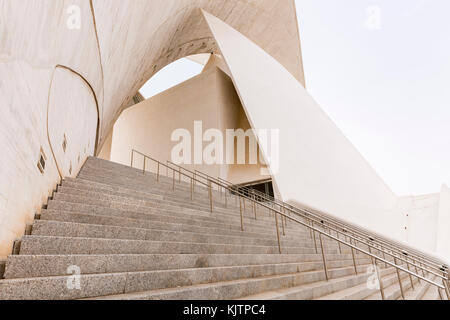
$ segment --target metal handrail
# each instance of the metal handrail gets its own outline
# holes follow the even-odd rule
[[[408,256],[404,257],[404,250],[394,247],[398,254],[396,256],[393,252],[391,245],[389,249],[383,250],[383,246],[378,247],[372,246],[374,248],[379,252],[383,254],[383,258],[387,255],[391,257],[394,261],[398,260],[405,263],[409,268],[410,266],[415,268],[417,273],[417,269],[421,270],[424,276],[424,271],[445,280],[448,280],[448,273],[440,268],[430,265],[426,260],[424,264],[423,261],[424,257],[416,258],[411,258],[412,262],[408,260]],[[217,178],[217,179],[195,169],[195,173],[169,161],[167,162],[191,173],[202,176],[206,179],[221,181],[227,184],[233,188],[233,190],[242,189],[246,190],[247,194],[254,193],[259,193],[259,196],[265,197],[267,201],[275,201],[279,205],[279,200],[272,199],[274,200],[267,199],[268,195],[260,192],[256,190],[244,187],[234,185],[227,181],[221,178]],[[369,246],[369,244],[363,240],[369,240],[375,242],[375,239],[371,239],[363,237],[360,239],[349,235],[346,230],[344,237],[349,237],[350,240],[357,241],[365,245]],[[281,206],[288,206],[291,208],[287,209],[293,208],[297,210],[301,210],[283,202],[282,201]],[[437,271],[437,272],[424,268],[423,264],[427,265],[428,267],[432,268]],[[332,230],[338,235],[341,231],[333,228]],[[320,223],[324,224],[323,218],[321,218]],[[420,258],[421,264],[416,263]],[[299,213],[294,211],[295,215]],[[387,250],[391,250],[391,252],[385,251]],[[438,273],[440,270],[442,274]],[[313,215],[315,214],[307,212]],[[316,221],[317,224],[320,221]],[[329,230],[331,228],[328,226]],[[284,225],[283,228],[284,231]]]
[[[305,209],[300,209],[295,207],[291,205],[278,200],[266,194],[250,188],[233,185],[232,183],[225,180],[226,179],[218,178],[217,179],[199,171],[195,170],[195,174],[200,174],[207,177],[208,179],[221,181],[234,188],[235,189],[241,189],[246,190],[248,194],[255,193],[259,196],[266,199],[266,201],[271,201],[285,208],[296,214],[299,214],[298,210],[302,211],[301,214],[308,214],[314,216],[318,219],[320,219],[320,223],[325,224],[323,217],[317,217],[317,215]],[[405,250],[397,247],[385,242],[384,240],[374,239],[371,235],[374,233],[368,234],[364,234],[361,236],[362,231],[357,230],[353,232],[359,233],[363,240],[368,240],[374,242],[383,242],[384,246],[390,247],[387,250],[395,250],[400,255],[396,256],[386,251],[382,252],[407,263],[411,263],[403,258]],[[442,270],[442,264],[431,265],[431,263],[427,261],[429,259],[422,256],[417,257],[408,253],[409,257],[414,256],[410,259],[413,261],[412,266],[431,272],[436,275],[442,277],[441,275],[423,268],[423,266],[416,264],[417,260],[421,260],[426,259],[423,263],[427,265],[437,271],[441,271],[448,276],[448,272]],[[349,225],[344,224],[344,226],[335,226],[335,228],[346,228],[345,235],[349,237],[348,232]],[[181,167],[177,165],[171,162],[174,166]],[[337,224],[342,224],[338,220]],[[352,230],[353,228],[351,225],[350,227]],[[329,225],[328,221],[325,222]],[[359,241],[363,242],[360,238]],[[333,230],[336,232],[339,230]]]
[[[325,233],[325,227],[323,223],[319,224],[323,229],[323,231],[313,225],[318,223],[310,218],[305,216],[303,218],[310,221],[311,225],[288,215],[283,211],[275,209],[276,203],[267,204],[256,200],[243,193],[238,188],[234,188],[220,182],[220,180],[207,178],[207,184],[197,179],[197,173],[191,171],[172,163],[171,164],[177,166],[178,170],[171,167],[138,151],[132,149],[131,160],[131,167],[133,167],[134,152],[144,157],[143,171],[144,175],[146,171],[145,166],[146,159],[156,162],[158,166],[157,177],[159,183],[159,169],[161,165],[172,171],[173,190],[175,190],[175,172],[178,172],[180,181],[182,175],[190,179],[191,197],[193,201],[193,187],[195,182],[207,186],[209,193],[211,214],[213,212],[212,183],[216,184],[220,191],[225,189],[225,202],[227,198],[226,192],[238,194],[240,206],[241,228],[244,232],[242,205],[241,199],[253,202],[255,209],[257,205],[264,207],[274,214],[275,218],[279,252],[282,253],[278,220],[278,214],[282,219],[288,219],[306,227],[313,234],[316,241],[315,233],[318,233],[321,246],[321,251],[326,279],[329,280],[325,255],[323,248],[322,235],[338,242],[339,246],[342,244],[351,248],[354,263],[355,273],[358,274],[355,258],[354,251],[356,251],[369,256],[376,267],[377,274],[380,285],[381,297],[385,299],[382,281],[377,265],[377,260],[396,269],[399,283],[403,298],[405,298],[402,285],[402,281],[399,272],[402,271],[410,275],[411,285],[414,288],[412,277],[415,277],[437,287],[439,295],[443,299],[442,294],[440,290],[444,290],[448,299],[450,300],[450,294],[448,274],[440,275],[432,272],[420,266],[418,267],[436,276],[441,277],[442,281],[442,285],[409,270],[409,262],[392,254],[387,253],[394,258],[394,262],[390,262],[383,257],[380,257],[371,251],[372,248],[381,253],[380,248],[344,233],[345,240],[339,239],[340,230],[335,230],[337,237],[333,236],[329,227],[327,227],[330,233]],[[408,270],[397,264],[397,259],[407,263]],[[368,247],[369,252],[357,246],[357,241]],[[182,172],[182,169],[195,175],[192,177]],[[347,243],[347,237],[351,239]],[[316,254],[318,252],[316,243]],[[351,243],[352,238],[355,244]],[[209,177],[207,174],[202,175]]]
[[[385,246],[390,247],[385,250],[397,250],[398,256],[383,250],[383,255],[387,254],[393,258],[404,262],[411,265],[417,269],[418,268],[424,271],[430,272],[435,275],[444,278],[448,278],[448,272],[439,265],[432,265],[427,261],[428,259],[422,256],[413,258],[411,258],[412,262],[408,261],[408,258],[402,258],[406,255],[404,249],[399,248],[381,240]],[[249,194],[252,193],[257,193],[261,197],[265,198],[267,201],[271,201],[285,208],[288,207],[288,210],[296,214],[300,214],[295,210],[302,210],[301,214],[307,214],[315,216],[318,219],[320,219],[320,223],[325,224],[323,218],[324,217],[317,217],[316,214],[304,209],[300,209],[288,204],[284,203],[256,190],[245,187],[237,186],[221,178],[215,178],[197,170],[194,172],[186,169],[169,161],[167,162],[177,166],[180,170],[182,169],[193,174],[202,176],[206,179],[224,182],[235,190],[239,189],[244,190]],[[416,264],[418,259],[422,263],[435,270],[443,272],[444,276],[433,271],[423,268],[423,265]],[[377,241],[369,234],[363,234],[362,239],[357,240],[366,244],[363,240]],[[344,235],[352,239],[356,239],[353,237],[349,237],[347,229]],[[362,231],[356,230],[356,233],[361,234]],[[342,226],[334,226],[337,228],[342,228]],[[339,232],[339,230],[334,229],[335,232]],[[407,256],[412,257],[409,253]],[[349,226],[343,225],[347,228]],[[328,220],[327,223],[329,225]]]
[[[335,220],[332,216],[322,213],[314,213],[313,211],[303,208],[299,210],[301,210],[308,214],[317,215],[326,215],[326,219],[331,220],[338,224],[342,224],[346,228],[351,228],[355,232],[359,233],[363,233],[367,238],[373,238],[374,232],[370,232],[367,230],[356,227],[343,222]],[[421,253],[412,248],[408,247],[408,255],[412,256],[410,251],[417,252],[419,259],[424,258],[433,263],[435,268],[441,270],[445,263],[442,263],[442,261],[439,261],[428,256],[424,257]],[[393,240],[383,240],[384,237],[379,235],[373,240],[381,241],[387,245],[397,249],[397,250],[401,250],[401,253],[404,254],[405,250],[398,247],[398,246],[388,243],[391,242],[396,242]],[[256,190],[253,190],[261,196],[266,198],[269,201],[273,201],[277,202],[278,200],[266,194]],[[299,209],[289,204],[283,203],[286,205],[294,209]],[[219,179],[226,182],[227,181],[220,178]]]
[[[308,214],[314,216],[321,220],[320,223],[324,224],[324,218],[306,209],[300,209],[271,197],[271,196],[253,189],[239,186],[236,186],[222,178],[218,178],[218,180],[236,188],[243,189],[250,193],[256,193],[260,197],[265,198],[266,201],[271,201],[286,208],[290,209],[296,214],[300,214],[296,210],[300,210],[302,214]],[[357,229],[352,232],[359,234],[363,238],[375,242],[382,242],[384,246],[389,247],[386,249],[393,250],[393,249],[399,253],[399,257],[405,256],[405,250],[389,243],[381,239],[375,238],[373,237],[373,233],[365,233],[358,229]],[[429,257],[425,257],[420,255],[411,254],[411,250],[407,250],[409,251],[406,256],[409,256],[413,262],[421,261],[425,258],[425,264],[437,271],[441,271],[448,275],[445,267],[443,271],[444,263],[437,263],[430,261]],[[349,225],[336,220],[330,217],[325,219],[331,219],[334,223],[336,228],[345,228],[347,232],[349,229],[355,229],[355,227]],[[204,175],[211,179],[215,179],[205,174]],[[330,221],[326,221],[328,225]]]

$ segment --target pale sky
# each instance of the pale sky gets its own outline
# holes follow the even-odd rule
[[[442,184],[450,184],[450,0],[296,0],[307,89],[319,104],[397,195],[422,194],[439,192]],[[162,70],[147,83],[140,92],[147,98],[198,74],[203,67],[194,62],[182,59]]]

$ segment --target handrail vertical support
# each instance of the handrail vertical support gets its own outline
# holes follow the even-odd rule
[[[210,210],[212,214],[213,212],[213,206],[212,191],[212,185],[210,180],[208,178],[209,190],[210,206]]]
[[[281,247],[281,243],[280,236],[278,220],[278,216],[277,212],[274,211],[275,216],[275,220],[277,235],[279,251],[280,255],[282,252]]]
[[[326,262],[325,254],[323,244],[322,237],[321,233],[319,233],[319,237],[321,248],[323,262],[324,266],[324,270],[327,282],[329,279],[329,277]]]
[[[448,300],[450,300],[450,290],[448,285],[448,281],[447,283],[446,278],[443,278],[442,280],[444,287],[447,297]]]
[[[415,290],[415,287],[414,287],[412,275],[409,272],[409,276],[412,289]],[[407,259],[409,258],[406,258],[406,263],[408,271],[410,271],[410,266],[408,261]]]
[[[338,241],[339,254],[343,255],[342,254],[342,251],[341,244],[338,240],[337,243]],[[339,237],[339,233],[337,232],[336,231],[336,235],[339,240],[340,238]]]
[[[173,174],[172,175],[173,180],[172,187],[173,191],[175,191],[175,170],[172,170]]]
[[[244,231],[243,216],[242,207],[242,203],[241,196],[238,197],[239,202],[240,212],[241,227],[241,231]]]
[[[316,254],[320,253],[318,251],[316,236],[316,235],[314,230],[312,230],[313,237],[314,241]]]
[[[376,270],[378,278],[379,284],[382,300],[385,300],[385,297],[383,285],[381,277],[380,271],[377,264],[377,259],[375,259],[374,264],[374,266]]]
[[[402,282],[399,269],[397,267],[396,269],[397,276],[399,283],[400,289],[403,300],[405,300],[405,296]],[[397,266],[397,260],[394,256],[394,262]]]
[[[437,287],[437,290],[439,294],[440,300],[444,300],[442,295],[441,288],[439,287]]]
[[[227,193],[227,189],[225,189],[224,192],[225,204],[225,208],[227,208],[227,203],[228,199],[227,201],[228,196]]]
[[[146,157],[144,157],[143,164],[143,173],[145,176],[146,162]]]
[[[350,247],[351,249],[353,261],[355,273],[355,275],[358,275],[357,267],[356,262],[354,248],[352,247]]]
[[[158,161],[157,166],[157,182],[159,182],[160,167],[160,163]]]

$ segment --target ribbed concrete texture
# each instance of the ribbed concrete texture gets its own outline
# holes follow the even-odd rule
[[[94,158],[89,158],[76,179],[66,178],[33,225],[30,232],[22,238],[16,254],[8,256],[4,278],[0,283],[0,299],[381,299],[380,291],[371,285],[374,274],[370,258],[356,253],[356,273],[350,248],[324,238],[323,242],[329,279],[326,279],[319,241],[303,226],[280,220],[281,255],[278,244],[275,216],[268,210],[246,201],[243,217],[244,232],[241,228],[241,216],[237,198],[231,195],[225,196],[216,189],[213,193],[213,210],[211,214],[208,189],[195,185],[192,201],[190,183],[175,179],[175,191],[172,177],[161,176],[158,182],[154,174]],[[438,291],[424,282],[412,281],[406,273],[401,273],[406,299],[439,299]],[[401,295],[396,270],[379,264],[386,299],[399,299]]]

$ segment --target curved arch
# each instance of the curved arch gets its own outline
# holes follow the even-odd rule
[[[99,116],[99,109],[97,97],[90,83],[81,74],[74,70],[69,67],[62,65],[56,65],[53,71],[49,89],[47,104],[46,125],[47,137],[49,145],[56,168],[57,168],[60,179],[67,175],[61,167],[61,163],[59,163],[57,155],[55,151],[55,147],[52,140],[50,129],[50,107],[52,103],[52,90],[54,90],[56,73],[59,69],[68,71],[70,74],[75,75],[77,79],[82,79],[81,83],[85,85],[89,92],[95,103],[95,111],[96,113],[94,147],[93,155],[95,155],[97,151],[98,144],[99,130],[100,117]],[[72,162],[70,162],[70,168],[69,170],[71,174],[72,168]],[[78,148],[82,148],[81,145],[76,147]],[[77,159],[80,160],[80,155]],[[79,153],[81,149],[78,149]],[[80,94],[82,96],[81,91]]]
[[[55,69],[59,67],[70,71],[79,76],[85,83],[90,89],[95,101],[97,113],[97,131],[96,133],[94,154],[97,154],[99,150],[98,151],[98,146],[100,127],[100,121],[101,117],[100,114],[100,110],[97,96],[92,86],[86,78],[78,72],[67,66],[62,65],[58,64],[59,65],[56,65]]]
[[[104,110],[102,119],[100,145],[117,118],[138,90],[157,72],[175,60],[194,54],[203,53],[220,53],[215,41],[201,16],[200,8],[205,8],[248,36],[276,58],[298,78],[302,78],[302,70],[299,47],[295,8],[293,0],[256,1],[244,0],[219,0],[215,1],[203,0],[182,1],[176,0],[159,0],[144,2],[125,0],[114,2],[114,11],[108,3],[93,0],[105,79]],[[117,47],[115,43],[124,43],[125,45]]]

